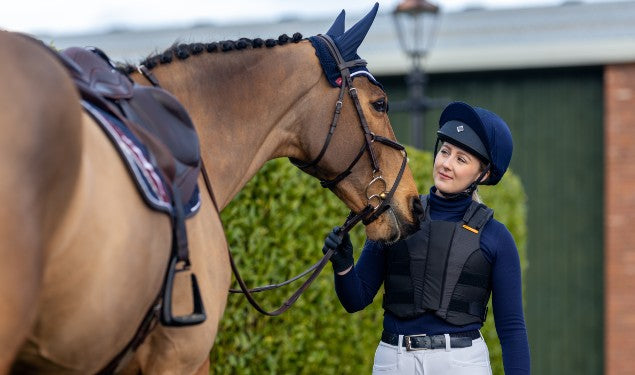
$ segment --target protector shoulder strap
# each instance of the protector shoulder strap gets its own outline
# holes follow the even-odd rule
[[[478,233],[482,228],[493,216],[493,210],[485,205],[484,204],[473,201],[470,205],[466,211],[462,220],[464,224],[463,225],[464,228],[474,232]]]

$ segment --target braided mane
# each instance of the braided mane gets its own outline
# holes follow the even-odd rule
[[[291,42],[296,44],[303,39],[301,33],[294,33],[291,38],[286,34],[281,35],[276,39],[268,39],[264,40],[260,38],[251,39],[247,38],[243,38],[233,41],[231,40],[207,43],[174,44],[163,52],[151,55],[139,63],[151,69],[159,65],[171,63],[175,58],[179,60],[184,60],[193,55],[198,55],[204,52],[212,53],[215,52],[226,52],[234,50],[252,49],[265,47],[270,48],[280,45],[284,45]],[[129,64],[125,64],[116,68],[124,74],[129,74],[137,70],[136,66]]]

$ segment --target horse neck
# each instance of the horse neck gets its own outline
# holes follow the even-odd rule
[[[321,81],[321,70],[313,49],[308,40],[299,43],[275,47],[192,56],[187,60],[159,66],[154,72],[160,84],[178,98],[188,111],[197,129],[200,138],[201,154],[212,184],[214,194],[220,209],[224,208],[249,180],[267,161],[277,157],[289,156],[296,157],[299,153],[299,136],[300,126],[309,114],[307,95]]]

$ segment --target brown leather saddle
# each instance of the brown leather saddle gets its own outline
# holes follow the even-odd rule
[[[197,180],[200,170],[200,152],[198,136],[187,112],[174,96],[161,88],[138,85],[125,75],[116,70],[103,52],[95,48],[90,49],[74,47],[61,51],[62,61],[67,65],[83,99],[115,116],[126,125],[133,134],[150,150],[154,163],[161,171],[173,196],[174,204],[181,203],[186,204],[197,186]]]

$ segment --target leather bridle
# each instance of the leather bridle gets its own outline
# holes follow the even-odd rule
[[[290,161],[299,168],[305,171],[310,168],[316,167],[325,155],[337,125],[342,108],[344,95],[348,87],[348,93],[354,103],[364,137],[364,142],[357,155],[345,170],[332,179],[320,181],[322,187],[332,189],[341,181],[352,173],[353,168],[361,158],[366,151],[368,153],[372,171],[372,178],[365,190],[368,201],[366,207],[356,214],[352,212],[351,220],[355,220],[359,215],[365,225],[371,223],[390,207],[389,203],[403,175],[407,162],[407,155],[404,147],[400,144],[387,138],[374,134],[370,130],[357,93],[357,89],[353,86],[350,68],[367,65],[366,60],[358,59],[347,62],[343,59],[339,50],[330,36],[321,34],[317,36],[325,43],[336,62],[342,80],[333,118],[323,146],[317,157],[309,162],[302,162],[296,159]],[[403,152],[403,162],[394,184],[390,191],[386,191],[387,183],[381,174],[381,170],[373,146],[374,142],[378,142]],[[369,190],[373,184],[383,185],[382,192],[369,195]],[[372,204],[376,198],[377,204]]]
[[[295,159],[290,159],[293,164],[304,171],[310,168],[315,168],[325,155],[335,130],[337,126],[343,103],[344,96],[347,89],[356,109],[364,137],[364,143],[356,156],[345,170],[332,179],[323,179],[319,182],[325,188],[333,189],[338,183],[351,174],[353,168],[361,158],[365,152],[368,152],[372,170],[372,178],[365,190],[367,201],[367,205],[359,212],[351,212],[340,229],[338,235],[342,237],[361,221],[366,225],[374,221],[383,213],[390,208],[390,202],[402,178],[407,162],[407,154],[404,146],[394,141],[371,132],[363,112],[361,104],[357,94],[357,89],[353,86],[350,68],[367,65],[364,59],[358,59],[346,62],[332,39],[327,35],[318,35],[328,48],[337,65],[342,80],[332,122],[322,148],[317,157],[308,163]],[[276,316],[281,314],[293,305],[302,293],[317,277],[335,251],[335,249],[328,249],[321,260],[301,274],[280,284],[275,284],[249,289],[240,275],[230,252],[230,262],[237,281],[241,290],[230,289],[230,293],[244,293],[246,298],[256,310],[265,315]],[[310,273],[312,275],[292,294],[290,298],[274,311],[267,311],[258,304],[253,297],[251,293],[274,289],[288,284]],[[374,142],[378,142],[402,152],[403,158],[402,164],[392,187],[387,191],[387,184],[383,176],[373,148]],[[381,193],[369,194],[372,185],[382,185]],[[210,193],[212,192],[204,165],[202,169]],[[378,201],[373,205],[374,200]]]

